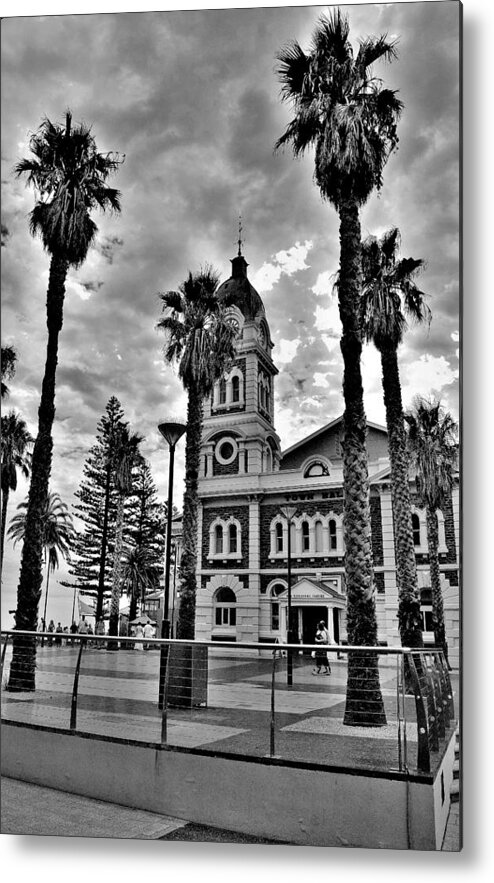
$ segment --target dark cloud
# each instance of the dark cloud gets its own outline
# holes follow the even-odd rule
[[[7,226],[2,223],[1,226],[1,245],[2,247],[6,246],[7,242],[11,235],[11,234]]]
[[[275,68],[276,51],[294,37],[306,48],[320,8],[290,7],[10,18],[2,21],[2,242],[11,234],[2,256],[2,335],[15,343],[20,358],[10,400],[35,430],[46,347],[46,294],[50,259],[27,229],[34,196],[11,172],[17,159],[28,154],[28,138],[45,116],[60,121],[67,107],[91,125],[99,150],[116,150],[127,156],[111,183],[122,192],[122,215],[95,215],[99,235],[82,268],[68,273],[58,367],[52,485],[70,501],[80,479],[84,460],[110,395],[118,395],[128,421],[146,437],[144,448],[162,494],[167,485],[166,458],[156,425],[160,415],[184,412],[185,398],[174,370],[163,364],[162,339],[155,327],[161,311],[157,292],[175,288],[192,271],[210,261],[225,279],[236,251],[238,214],[242,214],[250,279],[266,264],[274,271],[272,286],[261,291],[280,369],[275,388],[276,420],[283,447],[342,413],[338,319],[329,279],[339,266],[339,229],[337,212],[322,199],[313,181],[313,152],[296,161],[289,150],[273,153],[273,146],[291,118],[290,107],[282,103]],[[397,89],[406,106],[400,125],[400,148],[386,164],[382,193],[371,197],[361,213],[362,235],[400,226],[403,254],[424,258],[428,263],[420,284],[430,295],[434,318],[428,335],[422,328],[409,331],[399,355],[407,395],[417,377],[443,383],[441,394],[457,413],[457,340],[450,336],[458,329],[459,228],[458,165],[458,7],[456,3],[394,3],[348,6],[352,37],[385,32],[399,36],[399,60],[375,70],[391,88]],[[369,347],[365,383],[369,418],[382,423],[379,362]],[[279,256],[310,242],[303,268],[292,269]],[[177,451],[177,481],[183,474],[183,450]]]

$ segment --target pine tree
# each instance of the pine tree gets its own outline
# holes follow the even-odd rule
[[[165,547],[166,505],[158,502],[157,495],[157,489],[152,476],[149,464],[143,457],[135,470],[132,496],[129,502],[129,516],[128,533],[129,541],[139,553],[145,553],[145,559],[148,565],[155,573],[153,580],[153,590],[157,590],[164,563]]]
[[[102,617],[104,601],[111,595],[114,544],[115,540],[115,520],[117,500],[113,470],[113,451],[117,429],[125,425],[123,418],[124,414],[118,399],[112,395],[107,405],[106,412],[98,423],[96,444],[91,448],[83,468],[83,477],[79,488],[75,495],[80,503],[74,505],[76,519],[84,526],[78,532],[74,547],[72,567],[69,571],[73,582],[63,584],[72,587],[76,584],[80,595],[96,598],[96,618]]]

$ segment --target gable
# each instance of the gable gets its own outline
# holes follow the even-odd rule
[[[342,462],[343,418],[340,417],[300,441],[283,452],[280,466],[281,470],[295,469],[300,468],[310,458],[323,457],[333,463]],[[375,424],[368,423],[367,445],[369,460],[374,461],[388,456],[387,433],[385,429]]]

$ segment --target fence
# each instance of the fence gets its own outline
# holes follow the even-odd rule
[[[454,723],[454,703],[448,669],[442,653],[433,649],[415,651],[399,648],[327,646],[330,674],[325,673],[325,659],[311,658],[318,648],[311,645],[292,645],[188,641],[22,632],[2,630],[2,719],[119,738],[164,747],[179,747],[219,754],[270,758],[329,766],[425,773],[433,772]]]

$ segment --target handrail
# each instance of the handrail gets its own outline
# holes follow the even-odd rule
[[[90,635],[78,633],[73,634],[50,632],[43,632],[13,629],[9,630],[1,630],[1,635],[25,635],[39,637],[61,638],[66,642],[87,640],[105,643],[110,640],[125,644],[141,642],[158,646],[165,645],[193,645],[206,646],[214,648],[244,649],[281,650],[293,649],[299,651],[309,651],[321,649],[321,644],[306,644],[298,643],[290,644],[278,641],[272,642],[240,642],[168,638],[138,638],[134,636]],[[330,644],[324,646],[324,650],[331,653],[376,652],[382,655],[404,655],[410,652],[410,648],[399,646],[362,645],[342,645]]]

